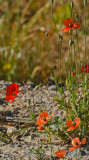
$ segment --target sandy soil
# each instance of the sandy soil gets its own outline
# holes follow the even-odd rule
[[[9,82],[1,81],[0,84],[0,115],[1,119],[0,126],[0,133],[3,133],[4,137],[4,140],[1,139],[0,144],[0,159],[3,160],[34,160],[41,159],[43,160],[58,159],[57,157],[53,158],[50,158],[50,144],[52,148],[52,152],[55,153],[59,149],[63,149],[67,150],[68,144],[64,143],[59,137],[51,135],[52,143],[51,145],[49,142],[49,137],[50,136],[45,133],[38,133],[37,128],[36,124],[35,126],[35,121],[38,117],[41,110],[46,110],[50,113],[54,113],[53,119],[57,116],[64,121],[65,119],[65,112],[62,110],[60,110],[56,101],[54,101],[53,96],[55,97],[58,93],[59,92],[55,91],[55,86],[49,86],[51,87],[43,86],[36,89],[34,84],[30,82],[26,84],[19,84],[21,90],[25,90],[19,94],[16,98],[13,103],[9,104],[10,103],[5,102],[4,97],[5,99],[5,92],[8,85],[12,83]],[[82,160],[87,159],[85,160],[89,160],[89,145],[84,145],[86,146],[82,149],[85,153],[81,157]],[[66,159],[75,159],[75,155],[68,153],[66,157],[68,158]],[[40,155],[37,153],[39,152],[38,147],[40,147],[41,152],[40,156],[42,157],[40,158],[36,156]],[[51,126],[54,130],[55,130],[55,126]],[[32,118],[35,117],[35,120]],[[8,133],[8,136],[5,135]],[[1,134],[0,137],[2,137]]]

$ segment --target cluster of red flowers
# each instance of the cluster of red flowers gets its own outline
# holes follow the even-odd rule
[[[24,90],[19,91],[19,85],[16,83],[12,83],[14,84],[9,85],[6,90],[6,95],[5,99],[6,101],[10,101],[10,103],[12,103],[16,97],[18,93],[22,92]],[[42,130],[44,129],[44,125],[49,121],[54,114],[53,112],[50,116],[49,116],[47,111],[44,111],[40,113],[39,118],[36,122],[36,125],[38,125],[38,130]],[[66,123],[67,128],[68,127],[67,131],[70,131],[76,129],[80,124],[80,118],[78,118],[80,117],[74,119],[74,121],[70,120],[69,119]],[[72,147],[68,149],[71,151],[73,151],[77,148],[80,148],[82,144],[85,144],[86,142],[86,138],[83,138],[81,142],[77,136],[76,138],[72,139]],[[55,152],[55,153],[57,157],[62,158],[66,155],[67,151],[62,150]],[[81,69],[84,70],[84,68]],[[86,67],[87,69],[87,66]]]
[[[77,148],[80,148],[82,144],[85,144],[86,142],[86,138],[83,138],[83,140],[81,142],[77,136],[76,138],[72,139],[72,143],[71,141],[72,145],[72,147],[68,149],[71,151],[73,151]],[[68,131],[74,130],[75,129],[79,126],[80,122],[80,118],[78,117],[79,118],[75,118],[74,121],[70,120],[69,119],[66,123],[66,126],[69,127],[67,130]],[[65,154],[66,156],[67,151],[61,150],[56,152],[55,151],[56,156],[60,158],[64,158]]]
[[[49,116],[47,111],[44,111],[40,113],[39,118],[36,122],[36,125],[38,125],[38,130],[43,130],[44,129],[43,125],[47,123],[54,114],[53,112],[50,116]],[[78,117],[79,118],[75,118],[74,121],[70,120],[69,119],[66,123],[67,128],[68,127],[67,131],[70,131],[75,129],[79,126],[80,122],[80,118]],[[72,143],[73,147],[69,148],[70,151],[74,151],[76,148],[80,148],[82,144],[85,144],[86,142],[86,138],[82,138],[84,139],[80,142],[79,138],[77,137],[73,139],[72,138]],[[56,156],[60,158],[64,158],[65,154],[66,156],[67,151],[61,150],[56,152],[55,151]]]
[[[89,65],[86,64],[84,67],[83,65],[81,69],[82,71],[87,73],[88,72],[89,74]]]
[[[79,22],[75,23],[73,23],[73,19],[71,18],[66,18],[63,23],[66,27],[63,29],[62,28],[62,32],[67,32],[72,29],[74,28],[77,29],[80,27],[80,23]],[[85,64],[85,67],[84,64],[81,68],[82,71],[87,73],[88,72],[89,74],[89,65]],[[75,76],[75,74],[76,73],[72,72],[72,75]]]
[[[81,142],[77,136],[76,138],[72,139],[72,146],[74,147],[69,148],[69,151],[73,151],[77,148],[80,148],[82,144],[85,144],[86,142],[86,138],[83,138]],[[64,158],[65,154],[66,156],[67,151],[61,150],[56,152],[55,151],[56,156],[60,158]]]

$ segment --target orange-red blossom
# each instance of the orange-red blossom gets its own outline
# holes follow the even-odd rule
[[[56,152],[55,151],[56,156],[60,158],[64,158],[64,157],[67,152],[68,151],[61,150]]]
[[[72,75],[75,76],[75,74],[76,73],[72,72]]]
[[[82,144],[85,144],[86,142],[86,138],[82,138],[84,139],[80,142],[79,138],[77,137],[73,139],[72,142],[73,147],[69,148],[70,151],[74,151],[76,148],[80,148]]]
[[[66,18],[63,23],[66,27],[63,29],[62,28],[62,32],[67,32],[71,29],[75,28],[79,28],[80,27],[80,23],[79,22],[77,23],[73,23],[73,19],[71,18]]]
[[[85,66],[83,65],[81,69],[83,72],[89,73],[89,65],[85,64]]]
[[[36,122],[36,125],[41,126],[47,123],[54,114],[53,112],[50,116],[49,116],[47,111],[44,111],[40,113],[39,118]],[[39,128],[37,129],[41,129],[43,128]]]
[[[75,118],[74,121],[70,120],[69,119],[66,123],[66,126],[69,127],[67,130],[68,131],[75,129],[79,126],[80,122],[80,118],[78,117],[79,118]]]
[[[23,91],[24,90],[19,91],[19,85],[16,83],[12,83],[14,84],[9,85],[6,90],[6,95],[5,99],[6,101],[10,101],[10,103],[12,103],[16,97],[18,93]]]

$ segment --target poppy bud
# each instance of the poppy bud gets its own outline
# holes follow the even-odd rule
[[[79,21],[79,16],[77,15],[75,16],[77,21]]]
[[[60,42],[62,42],[63,38],[60,34],[58,34],[58,38]]]
[[[55,66],[53,66],[53,70],[54,70],[58,67]]]
[[[71,32],[73,31],[69,30],[69,34],[73,33]]]
[[[87,0],[84,0],[84,7],[88,6],[87,5]]]
[[[75,41],[69,40],[69,46],[71,46],[74,42]]]
[[[71,9],[75,8],[74,7],[74,3],[75,2],[71,1]]]
[[[47,33],[46,31],[45,36],[48,36],[48,32]]]
[[[72,75],[75,76],[75,74],[76,73],[72,72]]]

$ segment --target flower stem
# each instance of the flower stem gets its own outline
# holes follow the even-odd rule
[[[60,78],[60,84],[61,82],[61,50],[62,46],[61,48],[62,44],[61,38],[58,32],[56,24],[53,13],[53,0],[51,0],[51,10],[52,18],[55,28],[56,33],[58,38],[58,66]],[[60,52],[59,53],[59,51],[60,51]]]
[[[52,144],[50,132],[50,125],[49,127],[49,133],[50,145],[51,151],[50,149],[51,154],[50,157],[52,160],[52,149],[53,151]]]
[[[46,42],[47,50],[49,58],[51,69],[52,71],[52,65],[51,58],[48,45],[48,32],[46,35]]]
[[[87,0],[84,0],[84,4],[85,12],[85,28],[84,32],[85,36],[85,41],[84,39],[85,43],[85,55],[84,62],[85,60],[84,65],[85,67],[86,62],[86,54],[87,50],[86,45],[86,10],[87,2],[86,4]],[[83,73],[85,74],[85,72]],[[84,76],[85,76],[86,75],[84,75]]]

